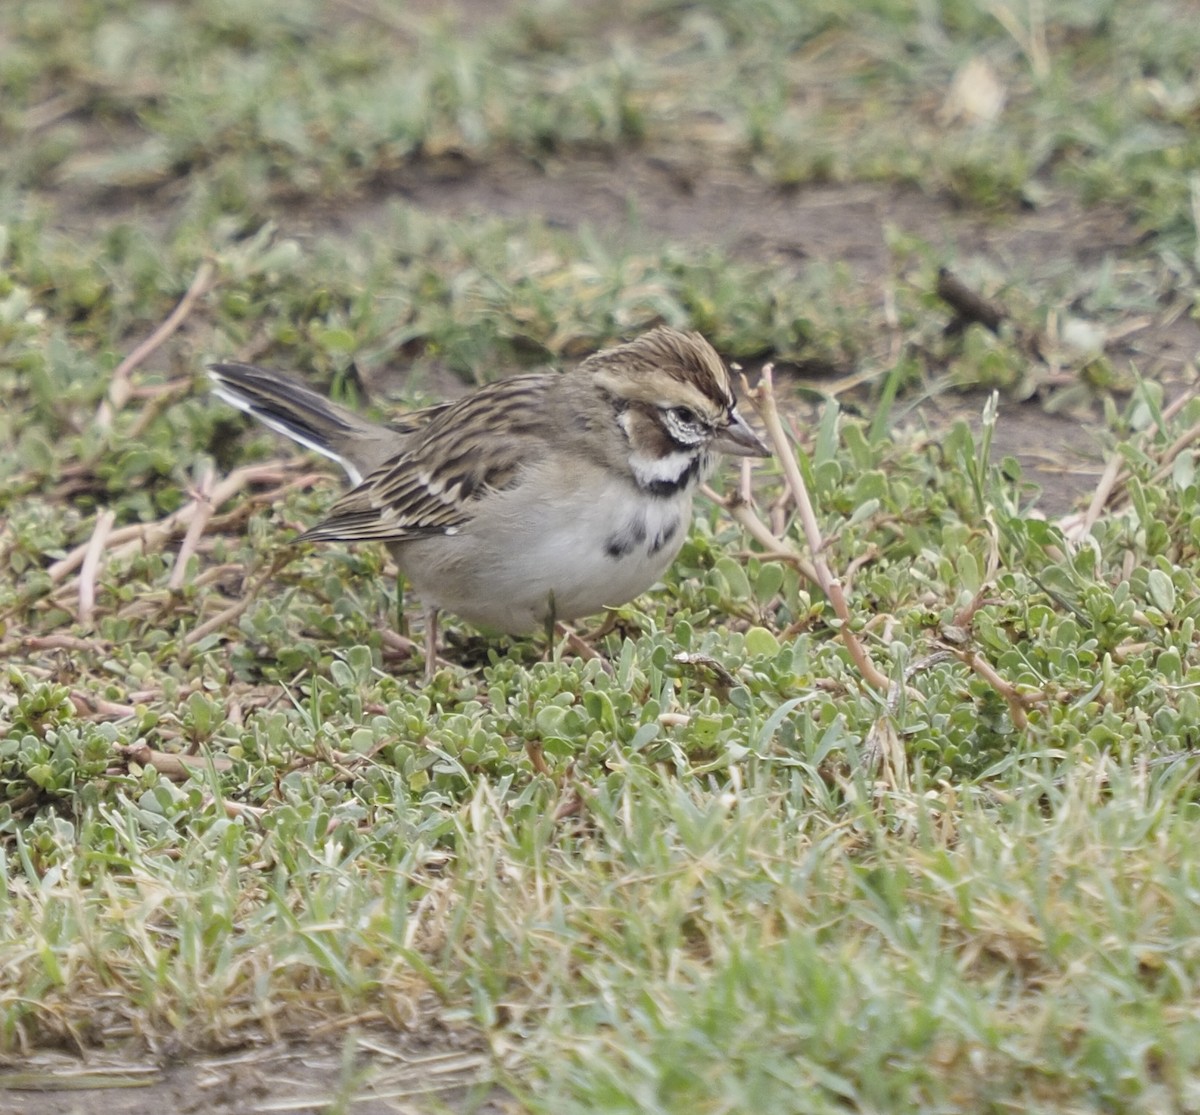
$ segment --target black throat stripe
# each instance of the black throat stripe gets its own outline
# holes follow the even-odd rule
[[[690,460],[685,469],[675,478],[659,478],[640,484],[641,489],[652,496],[659,498],[668,498],[677,494],[682,490],[691,486],[697,478],[700,470],[702,454],[697,453]]]

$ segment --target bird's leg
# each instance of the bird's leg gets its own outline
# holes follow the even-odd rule
[[[405,600],[405,578],[403,572],[397,569],[396,582],[397,632],[406,639],[410,633],[404,606]]]
[[[381,613],[378,620],[384,656],[397,657],[407,660],[412,658],[417,648],[410,636],[410,629],[405,610],[405,576],[398,568],[396,574],[396,605],[395,614],[389,618],[385,607]]]
[[[438,640],[437,624],[438,620],[438,608],[426,604],[423,609],[425,628],[425,680],[427,684],[432,681],[437,668],[438,660],[437,654]]]
[[[547,609],[544,620],[546,639],[546,646],[544,654],[544,660],[552,660],[555,646],[555,636],[557,627],[555,598],[553,590],[548,593],[547,602]]]
[[[558,625],[556,621],[556,609],[554,593],[550,591],[547,598],[547,608],[544,620],[546,643],[544,659],[548,661],[553,658],[555,647],[555,636]],[[550,769],[546,762],[542,745],[539,740],[526,740],[525,749],[532,765],[536,772],[548,778],[552,777]]]

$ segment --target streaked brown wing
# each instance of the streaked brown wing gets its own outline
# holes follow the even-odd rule
[[[408,417],[415,425],[413,442],[403,454],[366,477],[362,483],[333,504],[326,519],[300,536],[300,541],[373,540],[396,542],[439,534],[452,534],[473,516],[473,503],[489,491],[502,490],[516,482],[521,464],[537,454],[544,443],[544,409],[546,396],[557,376],[537,375],[511,378],[485,387],[452,404],[431,408],[422,430],[417,421],[425,411]]]

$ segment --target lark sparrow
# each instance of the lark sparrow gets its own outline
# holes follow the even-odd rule
[[[631,342],[594,354],[569,373],[522,375],[491,383],[456,401],[409,413],[390,427],[366,421],[280,373],[231,362],[211,366],[215,394],[301,444],[339,462],[354,485],[300,541],[385,541],[426,608],[426,673],[435,667],[437,611],[445,609],[481,628],[516,634],[625,603],[659,580],[678,552],[689,528],[693,495],[720,453],[764,457],[770,452],[739,415],[729,373],[703,336],[660,326]]]

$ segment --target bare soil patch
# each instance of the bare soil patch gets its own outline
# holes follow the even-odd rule
[[[93,1053],[84,1060],[50,1051],[0,1069],[0,1109],[7,1115],[118,1115],[251,1115],[256,1112],[286,1111],[295,1115],[313,1115],[344,1107],[362,1115],[457,1111],[494,1115],[506,1109],[502,1091],[476,1082],[486,1076],[489,1060],[478,1044],[444,1035],[435,1043],[384,1033],[333,1035],[324,1043],[273,1045],[174,1063],[139,1062]]]
[[[1071,260],[1088,266],[1110,253],[1128,250],[1141,238],[1126,216],[1113,208],[1084,210],[1064,199],[1001,220],[966,212],[941,199],[889,184],[822,185],[783,190],[737,167],[702,165],[682,155],[624,153],[608,158],[557,160],[539,167],[517,159],[481,164],[450,157],[410,167],[384,190],[405,195],[412,203],[436,213],[534,216],[571,229],[588,223],[615,234],[720,246],[736,254],[785,261],[795,268],[807,260],[844,263],[865,278],[881,278],[890,261],[884,232],[888,226],[956,247],[962,255],[988,255],[1008,267],[1021,260],[1026,267]],[[343,213],[347,224],[371,220],[369,206]]]

